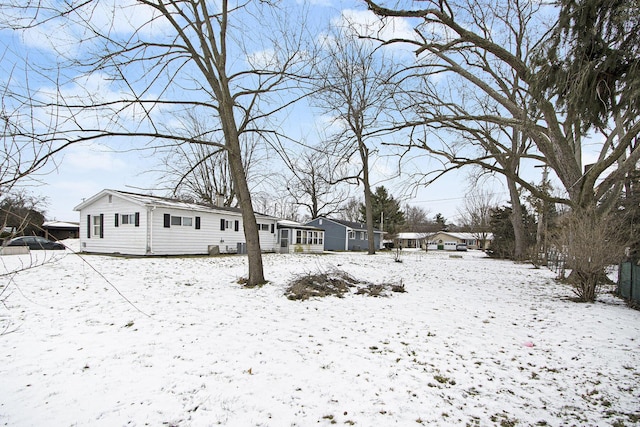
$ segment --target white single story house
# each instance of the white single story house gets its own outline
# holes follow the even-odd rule
[[[477,249],[486,250],[493,239],[492,233],[451,232],[440,231],[429,236],[427,250],[455,250],[457,244],[466,244],[469,249]]]
[[[321,253],[324,251],[324,230],[320,228],[302,224],[294,221],[286,220],[279,220],[277,225],[278,231],[279,253]]]
[[[430,237],[436,233],[416,232],[400,232],[395,235],[393,239],[386,243],[393,243],[394,248],[396,245],[404,249],[425,249]]]
[[[246,248],[241,210],[236,208],[206,206],[162,197],[105,189],[76,206],[75,210],[80,212],[80,245],[82,251],[92,253],[138,255],[174,255],[228,253],[244,253]],[[276,218],[256,213],[261,249],[265,252],[275,252],[277,248],[277,239]]]

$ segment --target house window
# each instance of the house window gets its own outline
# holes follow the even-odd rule
[[[191,217],[171,216],[171,226],[189,226],[189,227],[193,225],[193,218]]]
[[[318,232],[314,231],[315,232],[312,232],[313,237],[313,241],[312,244],[317,245],[318,243]]]
[[[297,230],[296,233],[296,244],[301,244],[302,242],[302,232],[301,230]]]
[[[101,221],[102,216],[101,215],[97,215],[92,217],[93,227],[93,236],[98,237],[102,237],[102,219]]]
[[[269,231],[269,224],[258,224],[259,230],[262,231]]]
[[[122,214],[121,217],[121,223],[122,225],[129,224],[134,224],[135,222],[135,215],[133,214]]]
[[[355,232],[353,231],[349,231],[348,234],[348,238],[351,239],[355,239]]]
[[[318,243],[319,245],[323,245],[324,231],[318,232],[319,236],[318,237]]]

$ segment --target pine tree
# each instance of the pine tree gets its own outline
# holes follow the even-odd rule
[[[386,233],[395,234],[405,222],[404,213],[400,207],[400,203],[390,195],[384,186],[378,186],[372,196],[373,213],[374,223],[374,227],[379,230],[383,228]],[[362,203],[360,206],[360,217],[365,218],[365,208]]]
[[[559,0],[560,10],[558,23],[551,34],[547,43],[543,43],[537,55],[537,85],[548,92],[550,98],[556,98],[558,106],[566,109],[567,117],[574,118],[573,123],[585,132],[592,126],[599,128],[607,127],[611,117],[636,117],[640,112],[640,0]]]

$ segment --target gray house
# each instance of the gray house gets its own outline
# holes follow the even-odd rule
[[[324,230],[324,249],[336,251],[356,251],[368,249],[368,236],[365,224],[323,217],[319,217],[305,224]],[[374,242],[376,250],[381,248],[383,233],[382,231],[374,230]]]

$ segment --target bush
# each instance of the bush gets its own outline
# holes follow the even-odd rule
[[[601,216],[593,209],[572,212],[561,220],[560,226],[553,239],[554,246],[560,249],[566,255],[567,267],[571,272],[567,280],[572,286],[578,300],[584,302],[594,302],[603,285],[608,283],[607,270],[613,265],[618,263],[622,259],[626,237],[619,223],[610,215]]]
[[[313,297],[319,297],[334,296],[342,298],[353,290],[355,294],[373,296],[375,297],[380,296],[385,297],[389,295],[387,291],[396,292],[406,292],[404,285],[380,284],[375,284],[364,281],[360,281],[349,274],[341,270],[336,269],[326,273],[306,274],[294,278],[289,284],[285,292],[286,297],[291,300],[306,300]]]

